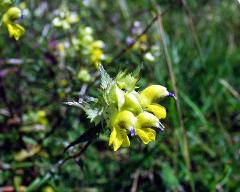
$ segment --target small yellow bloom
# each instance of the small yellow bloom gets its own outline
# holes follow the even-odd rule
[[[37,123],[41,125],[47,125],[48,123],[48,121],[46,117],[46,111],[42,110],[39,110],[39,112],[38,110],[36,114],[37,118]]]
[[[64,87],[68,85],[68,81],[65,79],[61,79],[59,82],[60,86],[63,86]]]
[[[90,56],[91,54],[90,58],[92,63],[94,63],[96,68],[100,67],[99,66],[99,62],[104,59],[104,55],[102,50],[99,48],[93,48],[91,51]]]
[[[159,125],[159,121],[157,117],[150,113],[146,112],[143,112],[139,114],[137,118],[136,129],[136,133],[140,138],[143,142],[144,144],[148,144],[151,141],[155,141],[156,137],[156,131],[150,128],[153,127],[158,127]]]
[[[103,41],[99,40],[97,40],[93,42],[91,46],[93,47],[91,48],[97,48],[101,49],[105,47],[103,46],[105,46]]]
[[[126,129],[122,129],[118,127],[113,127],[112,130],[109,141],[109,145],[113,145],[114,152],[115,151],[117,151],[121,146],[124,147],[128,147],[130,146],[130,142],[128,137],[127,135],[127,131]]]
[[[40,117],[46,117],[46,111],[42,110],[38,110],[40,111],[37,111],[37,116]]]
[[[59,10],[60,12],[59,16],[54,18],[52,22],[52,24],[56,27],[61,27],[66,30],[69,30],[71,28],[71,24],[74,24],[79,22],[80,20],[79,16],[75,12],[71,12],[67,9],[63,9],[65,10]]]
[[[9,34],[10,39],[12,37],[16,38],[15,39],[15,40],[19,40],[20,37],[24,34],[25,30],[22,26],[16,23],[14,23],[16,20],[20,18],[22,14],[20,9],[16,7],[11,7],[13,8],[9,8],[5,14],[3,16],[3,22],[6,27],[7,27]]]
[[[145,107],[150,104],[154,102],[158,99],[169,95],[170,94],[164,86],[158,85],[152,85],[150,86],[149,86],[143,90],[140,94],[140,98],[139,98],[142,105]]]
[[[128,147],[130,146],[130,142],[127,134],[128,132],[134,129],[137,120],[136,117],[130,112],[125,110],[118,113],[113,117],[112,122],[112,127],[111,134],[109,140],[109,145],[113,145],[113,147],[114,151],[118,150],[121,146],[124,147]]]
[[[92,78],[89,72],[87,72],[89,71],[85,69],[81,69],[78,73],[77,78],[80,80],[84,82],[90,82]]]
[[[145,144],[147,144],[152,141],[155,141],[156,137],[156,131],[150,128],[137,128],[136,131],[136,133],[140,138],[143,142]]]
[[[14,40],[19,40],[20,37],[24,34],[25,30],[21,25],[13,23],[9,23],[8,25],[7,23],[7,28],[9,33],[9,37],[11,38],[13,37],[16,39]]]
[[[58,43],[57,45],[57,49],[60,53],[64,53],[65,52],[65,48],[63,43]]]

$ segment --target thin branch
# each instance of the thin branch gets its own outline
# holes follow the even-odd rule
[[[140,173],[140,169],[138,168],[135,172],[133,176],[133,183],[131,188],[131,192],[137,192],[138,190],[137,191],[138,185],[138,184]]]
[[[110,63],[111,64],[116,60],[117,60],[121,57],[132,48],[141,37],[142,35],[146,34],[155,22],[156,22],[160,15],[162,15],[166,13],[167,12],[164,12],[160,14],[157,14],[145,28],[135,39],[135,40],[126,47],[121,50],[112,60]]]
[[[61,159],[58,163],[60,169],[62,165],[63,165],[69,160],[78,158],[85,152],[92,142],[92,140],[89,140],[83,147],[80,151],[74,154],[69,156],[62,160]]]

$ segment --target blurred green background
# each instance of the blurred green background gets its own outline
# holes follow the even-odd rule
[[[24,36],[18,41],[9,38],[6,30],[1,25],[0,55],[0,191],[41,191],[45,192],[60,191],[84,191],[88,192],[109,191],[228,191],[240,191],[240,97],[239,92],[240,76],[240,4],[233,0],[214,0],[210,1],[184,0],[128,0],[96,0],[48,1],[32,0],[30,1],[16,1],[16,5],[22,9],[24,17],[19,21],[26,29]],[[121,70],[132,70],[142,65],[141,78],[138,85],[140,89],[151,84],[161,84],[178,94],[178,100],[166,99],[161,103],[167,108],[168,116],[163,122],[166,127],[165,132],[157,135],[157,140],[146,146],[137,139],[131,141],[131,147],[114,152],[108,145],[109,130],[104,130],[88,147],[81,156],[71,159],[60,166],[60,160],[81,150],[86,143],[82,142],[63,154],[63,149],[87,130],[94,128],[81,109],[64,105],[64,101],[78,101],[79,94],[96,95],[99,81],[91,53],[101,57],[101,63],[113,77]],[[89,45],[82,40],[88,32],[85,28],[91,29],[91,39],[104,41],[100,52],[85,53]],[[58,27],[52,22],[57,17],[70,24],[70,27]],[[79,17],[80,21],[71,23],[63,14],[72,14]]]

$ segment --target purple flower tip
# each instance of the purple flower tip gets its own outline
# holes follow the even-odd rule
[[[174,93],[168,92],[168,96],[167,94],[168,97],[173,97],[174,99],[178,99],[177,98]]]
[[[133,137],[135,134],[135,130],[134,129],[130,129],[130,135]]]

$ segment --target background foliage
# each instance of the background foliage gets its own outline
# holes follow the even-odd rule
[[[240,14],[238,1],[228,0],[201,1],[187,0],[169,1],[159,0],[155,1],[137,0],[128,1],[124,0],[113,1],[109,0],[82,0],[66,1],[63,6],[79,15],[80,21],[71,25],[70,29],[66,30],[52,26],[52,22],[55,17],[55,10],[59,10],[62,1],[44,1],[33,0],[16,2],[25,12],[24,19],[20,21],[27,31],[19,41],[9,39],[5,29],[1,27],[0,50],[0,92],[1,96],[0,111],[0,180],[1,190],[14,188],[19,191],[165,191],[238,191],[240,180],[239,170],[240,116],[239,73],[240,54],[239,44]],[[86,147],[84,141],[63,154],[63,149],[88,129],[95,129],[94,124],[91,125],[81,109],[64,105],[64,101],[77,101],[81,93],[92,95],[96,95],[99,81],[96,68],[82,53],[83,47],[76,51],[72,38],[81,36],[81,27],[90,26],[93,30],[94,39],[103,41],[105,45],[103,51],[107,58],[102,63],[106,70],[114,77],[119,70],[131,70],[142,65],[140,88],[150,84],[162,84],[170,90],[178,91],[178,103],[166,98],[164,104],[168,110],[168,116],[165,121],[166,131],[156,137],[158,141],[145,145],[136,139],[130,149],[123,149],[115,153],[108,147],[108,130],[104,131]],[[79,76],[79,72],[83,67],[91,74],[92,80],[86,83]],[[58,161],[83,149],[83,154],[64,163]],[[126,44],[131,40],[135,42],[133,46]],[[145,55],[150,52],[153,59]],[[153,20],[157,13],[160,16]],[[175,79],[176,87],[172,86]]]

